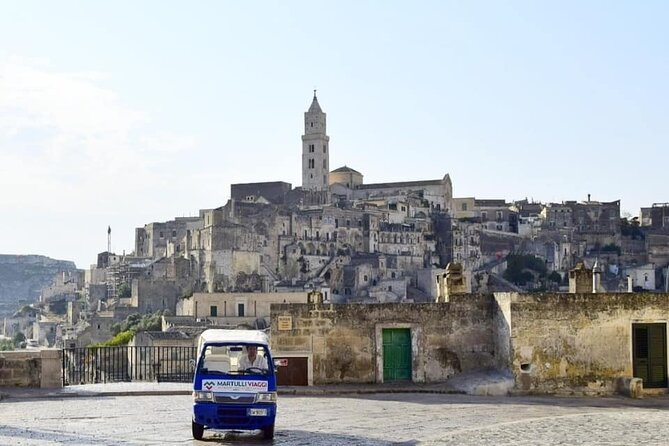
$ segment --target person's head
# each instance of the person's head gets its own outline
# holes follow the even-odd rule
[[[255,346],[247,346],[247,352],[248,356],[250,359],[254,359],[256,357],[257,353],[257,347]]]

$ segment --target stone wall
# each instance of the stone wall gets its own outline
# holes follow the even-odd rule
[[[313,356],[313,384],[338,383],[364,383],[383,382],[383,360],[382,329],[387,328],[409,328],[411,332],[412,354],[412,382],[438,382],[458,373],[479,369],[494,367],[500,360],[495,358],[494,335],[492,323],[495,303],[491,296],[462,295],[454,296],[449,303],[401,304],[346,304],[324,305],[296,304],[273,304],[271,314],[271,339],[274,352],[302,352]],[[281,330],[286,327],[278,322],[280,316],[285,325],[286,316],[290,317],[291,330]]]
[[[632,378],[632,323],[665,322],[669,319],[669,294],[643,293],[589,294],[535,294],[497,293],[495,297],[501,309],[508,304],[510,309],[508,324],[510,328],[511,366],[515,378],[517,391],[536,393],[551,393],[610,394],[615,392],[618,378]],[[501,338],[497,345],[505,341]]]
[[[61,363],[61,350],[33,350],[31,351],[14,351],[0,352],[0,387],[36,387],[49,388],[62,386]]]

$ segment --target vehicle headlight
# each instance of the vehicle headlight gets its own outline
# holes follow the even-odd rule
[[[260,392],[256,394],[255,401],[257,403],[276,403],[277,399],[277,393],[275,392]]]
[[[196,402],[202,402],[213,401],[213,392],[205,391],[194,391],[193,393],[193,397]]]

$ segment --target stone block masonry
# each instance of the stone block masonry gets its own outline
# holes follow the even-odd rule
[[[307,352],[313,355],[313,384],[340,383],[365,383],[384,382],[383,369],[383,346],[382,333],[384,329],[400,328],[409,329],[411,337],[411,379],[415,382],[441,382],[458,373],[479,369],[495,367],[500,361],[495,355],[493,320],[495,303],[492,296],[468,295],[456,295],[447,303],[403,304],[361,304],[323,305],[301,304],[273,304],[271,310],[272,346],[275,351],[288,352]],[[292,325],[290,330],[279,330],[279,317],[290,318]]]
[[[20,387],[53,388],[62,386],[61,367],[61,354],[60,350],[45,350],[0,352],[0,387]]]
[[[588,293],[568,294],[546,293],[523,294],[515,293],[496,293],[492,295],[454,294],[446,303],[356,304],[276,304],[271,307],[272,344],[275,351],[304,353],[313,358],[313,384],[358,383],[386,383],[386,357],[398,357],[384,345],[384,330],[399,329],[410,336],[410,356],[403,356],[410,364],[410,380],[419,383],[441,382],[462,373],[483,370],[511,371],[514,379],[513,393],[609,395],[619,393],[636,396],[642,392],[667,392],[667,340],[669,336],[669,294],[653,293]],[[629,382],[633,389],[621,391],[621,382]]]
[[[510,330],[511,368],[515,377],[517,391],[527,393],[583,394],[604,395],[616,393],[620,379],[632,379],[639,370],[634,368],[633,347],[633,325],[638,324],[657,324],[665,331],[669,317],[669,294],[651,293],[545,294],[528,294],[502,293],[495,296],[506,302]],[[666,378],[666,343],[663,351],[659,353]]]

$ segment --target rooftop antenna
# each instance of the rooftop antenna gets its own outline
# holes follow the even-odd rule
[[[111,253],[111,228],[112,227],[108,226],[108,232],[107,230],[108,238],[108,243],[107,252],[110,253]]]

